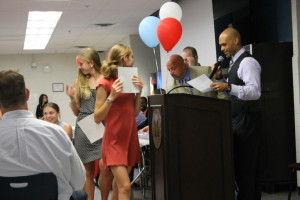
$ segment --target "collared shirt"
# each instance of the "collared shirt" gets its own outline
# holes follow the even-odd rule
[[[140,111],[138,115],[136,117],[136,123],[138,127],[140,125],[147,120],[146,116],[144,115],[142,111]]]
[[[243,100],[258,100],[261,94],[261,79],[260,75],[261,71],[261,67],[257,60],[252,57],[245,57],[241,62],[239,68],[237,72],[239,79],[244,80],[242,81],[246,84],[244,86],[240,86],[232,84],[230,94],[235,96]],[[245,52],[245,48],[241,48],[232,58],[233,63],[238,59],[241,54]],[[231,68],[230,66],[229,70],[229,72]]]
[[[186,84],[186,82],[190,81],[191,77],[190,76],[190,71],[188,67],[185,75],[183,79],[178,81],[180,82],[181,86],[182,85]]]
[[[179,80],[179,83],[182,85],[189,85],[187,82],[191,80],[190,74],[190,70],[188,67],[185,75],[185,77],[181,80]],[[192,95],[193,93],[193,92],[192,88],[188,88],[191,93]]]
[[[24,176],[51,172],[56,176],[58,185],[58,200],[68,200],[74,190],[78,190],[82,189],[85,179],[85,169],[76,151],[68,137],[61,127],[42,120],[36,119],[30,111],[24,110],[16,110],[4,113],[3,118],[0,122],[0,176],[9,177]]]

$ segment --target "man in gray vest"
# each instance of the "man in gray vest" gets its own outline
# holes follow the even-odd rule
[[[259,177],[258,168],[260,135],[261,125],[260,101],[261,91],[261,66],[243,47],[241,43],[241,37],[238,31],[233,28],[228,28],[223,31],[219,37],[219,43],[222,51],[226,57],[231,58],[228,77],[223,77],[221,70],[219,68],[214,77],[219,81],[211,84],[212,89],[219,92],[226,92],[232,105],[232,119],[234,139],[234,153],[235,177],[238,189],[237,200],[257,200],[261,199],[259,184]]]

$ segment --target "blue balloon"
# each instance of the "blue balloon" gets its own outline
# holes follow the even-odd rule
[[[156,17],[152,16],[147,16],[140,22],[139,29],[139,34],[142,40],[147,46],[152,48],[157,46],[159,44],[159,40],[157,34],[157,29],[159,22],[160,24],[160,19]]]

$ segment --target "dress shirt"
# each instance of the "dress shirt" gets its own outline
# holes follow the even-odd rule
[[[188,67],[185,75],[185,77],[181,80],[179,80],[179,81],[181,85],[185,85],[189,80],[190,82],[191,77],[190,79],[190,71]]]
[[[40,173],[47,173],[51,172],[56,176],[58,185],[58,200],[68,200],[74,190],[78,190],[82,189],[85,179],[85,169],[77,153],[70,140],[62,128],[54,124],[42,120],[36,119],[30,111],[24,110],[16,110],[4,113],[3,118],[0,122],[0,176],[8,177],[12,177],[32,175]]]
[[[243,86],[236,85],[232,84],[230,94],[235,96],[242,100],[258,100],[261,94],[261,80],[260,75],[261,71],[261,67],[257,60],[252,57],[245,57],[241,62],[239,68],[237,72],[238,77],[246,84]],[[245,52],[245,48],[241,48],[232,58],[233,63],[234,62],[238,59],[241,54]]]
[[[182,86],[185,85],[189,85],[187,82],[191,80],[190,74],[190,70],[188,67],[185,75],[185,77],[181,80],[179,80],[179,81]],[[191,94],[193,94],[193,92],[192,88],[188,88]]]
[[[141,110],[136,118],[136,123],[138,127],[140,125],[147,120],[146,116],[144,115],[142,111]]]

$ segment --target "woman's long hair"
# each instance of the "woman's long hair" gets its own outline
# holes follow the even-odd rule
[[[89,99],[91,96],[91,89],[89,85],[89,81],[90,75],[86,75],[82,73],[80,69],[78,71],[77,79],[75,84],[76,94],[76,101],[79,102],[81,98],[85,99]],[[94,62],[94,68],[97,72],[101,73],[101,63],[99,55],[97,51],[91,48],[84,48],[86,49],[82,49],[77,56],[80,60],[87,62],[87,63]]]
[[[48,96],[45,94],[41,94],[39,97],[39,106],[43,106],[43,97],[46,96],[48,100]],[[44,103],[45,104],[49,103],[48,102],[48,101]]]
[[[114,45],[110,50],[108,54],[108,60],[104,62],[103,66],[101,68],[101,74],[106,78],[117,78],[117,67],[119,66],[123,66],[124,64],[124,57],[128,56],[132,53],[132,49],[129,47],[122,44],[116,44],[118,45]]]

